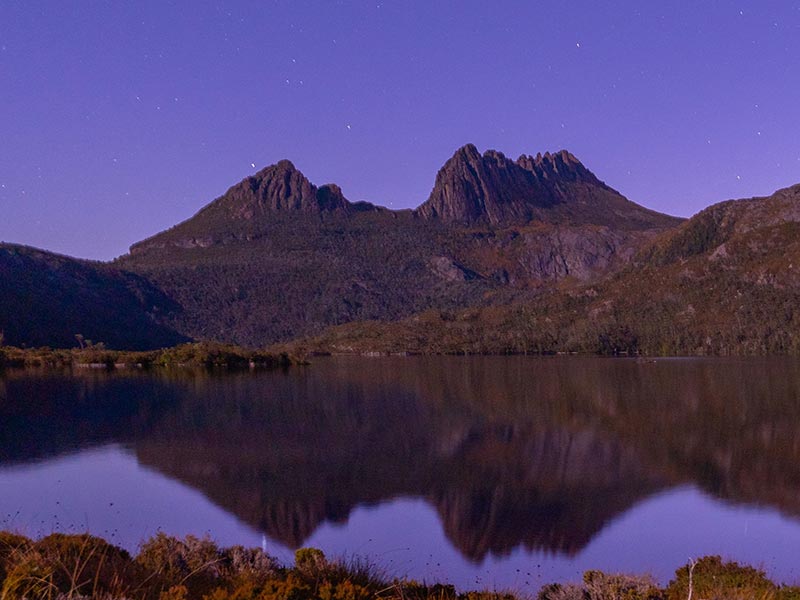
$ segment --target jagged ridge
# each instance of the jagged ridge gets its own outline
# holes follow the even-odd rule
[[[518,226],[536,222],[571,226],[594,225],[629,231],[663,229],[677,225],[681,220],[646,209],[632,202],[601,181],[566,149],[553,154],[522,155],[515,163],[496,150],[487,150],[482,156],[473,144],[467,144],[456,151],[439,171],[430,197],[412,213],[421,220],[468,226],[478,224],[496,227]],[[152,247],[205,247],[232,239],[253,238],[263,234],[263,228],[283,215],[293,214],[298,218],[347,218],[363,212],[378,212],[396,216],[409,211],[394,211],[365,202],[350,203],[336,184],[315,186],[289,160],[282,160],[241,181],[185,222],[132,246],[131,253],[135,254]]]
[[[457,150],[438,172],[434,187],[427,201],[415,211],[423,218],[464,225],[479,223],[494,225],[516,225],[534,221],[574,225],[587,223],[629,229],[663,228],[677,225],[678,220],[646,209],[629,201],[616,191],[601,181],[573,155],[564,149],[554,154],[521,155],[516,162],[494,150],[487,150],[482,156],[474,145],[469,144]]]

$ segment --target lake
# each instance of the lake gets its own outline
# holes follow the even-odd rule
[[[566,357],[433,357],[377,358],[315,358],[312,365],[271,372],[214,373],[185,371],[43,373],[11,370],[0,377],[0,527],[35,537],[55,531],[92,532],[132,551],[157,530],[177,535],[208,534],[221,543],[262,547],[288,563],[297,547],[318,546],[330,556],[366,555],[392,575],[453,582],[459,587],[536,591],[545,582],[578,580],[586,569],[653,574],[664,583],[688,558],[714,554],[762,567],[778,582],[797,583],[800,537],[800,361],[789,359],[613,359]]]

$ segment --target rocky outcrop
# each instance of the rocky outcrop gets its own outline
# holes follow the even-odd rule
[[[611,189],[602,182],[573,155],[564,149],[553,154],[547,152],[543,154],[539,153],[534,157],[529,155],[523,155],[518,158],[517,164],[534,175],[541,182],[551,182],[555,185],[559,180],[563,182],[572,182],[581,181],[609,189]]]

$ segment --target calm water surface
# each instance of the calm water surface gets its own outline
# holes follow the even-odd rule
[[[223,374],[193,373],[82,373],[75,376],[10,372],[0,377],[0,527],[36,536],[56,531],[91,531],[131,550],[158,530],[177,535],[208,533],[221,543],[259,546],[289,562],[294,548],[316,545],[331,555],[368,555],[394,575],[451,581],[463,588],[486,587],[534,590],[546,582],[576,580],[586,568],[651,573],[664,582],[689,558],[711,553],[761,566],[781,582],[800,580],[800,364],[788,359],[708,359],[662,360],[500,357],[442,358],[329,358],[283,372]]]

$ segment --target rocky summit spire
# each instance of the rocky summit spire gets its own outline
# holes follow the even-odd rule
[[[492,222],[502,221],[508,208],[510,212],[523,203],[525,195],[530,187],[529,175],[522,169],[499,152],[489,151],[482,156],[474,145],[470,144],[458,149],[438,172],[433,190],[427,201],[417,209],[421,217],[452,222],[468,223],[481,220]]]
[[[221,198],[216,201],[223,205],[237,216],[248,219],[257,214],[274,211],[295,211],[310,212],[333,211],[346,211],[351,205],[344,197],[339,186],[327,185],[317,188],[288,160],[282,160],[277,163],[265,168],[234,186]]]
[[[526,222],[542,216],[544,209],[573,201],[576,195],[566,188],[571,184],[583,184],[610,190],[567,151],[535,156],[522,156],[515,162],[496,150],[487,150],[482,156],[474,145],[469,144],[457,150],[438,172],[434,187],[427,201],[416,210],[422,218],[466,224],[477,222],[493,224],[505,224]]]

